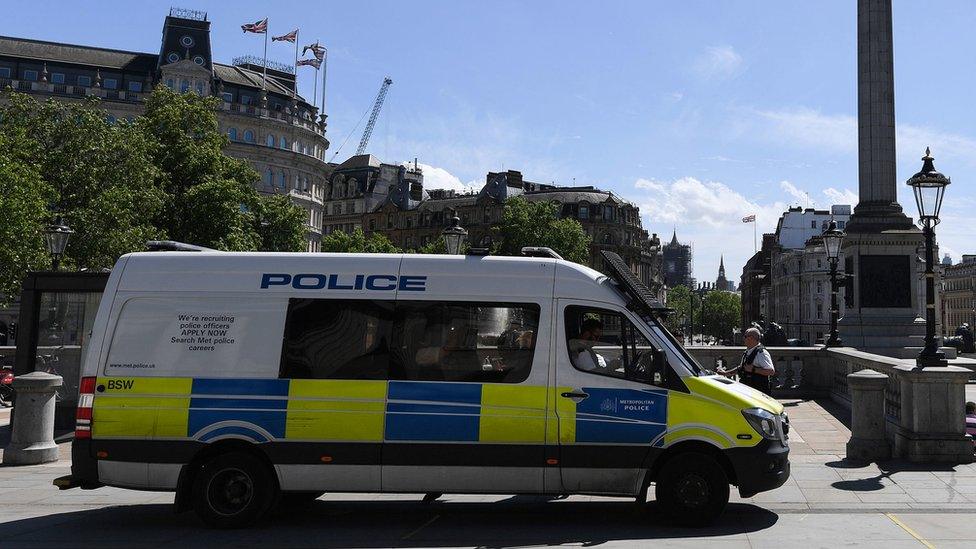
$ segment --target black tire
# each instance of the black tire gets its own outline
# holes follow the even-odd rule
[[[692,452],[675,455],[663,465],[659,472],[655,487],[655,496],[660,510],[674,522],[681,525],[697,527],[711,524],[721,514],[728,502],[730,490],[728,479],[722,466],[713,458],[705,454]]]
[[[278,488],[272,472],[263,462],[253,455],[243,452],[229,452],[212,458],[204,464],[196,476],[193,487],[193,505],[195,513],[209,526],[215,528],[239,528],[252,526],[263,517],[276,499]]]

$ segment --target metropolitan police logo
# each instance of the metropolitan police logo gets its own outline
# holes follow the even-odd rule
[[[605,398],[602,402],[600,407],[602,412],[607,412],[616,411],[616,402],[611,398]]]

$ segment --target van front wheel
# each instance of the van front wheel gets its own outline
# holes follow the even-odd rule
[[[729,499],[729,482],[721,465],[710,456],[699,453],[685,453],[673,457],[665,463],[659,472],[655,488],[655,494],[659,507],[676,523],[687,526],[703,526],[711,523],[721,514]]]
[[[216,456],[205,463],[196,476],[193,489],[194,512],[209,526],[216,528],[239,528],[253,525],[268,509],[275,498],[276,486],[265,465],[255,457],[245,452],[232,452]]]

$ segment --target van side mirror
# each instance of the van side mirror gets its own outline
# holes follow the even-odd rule
[[[667,373],[669,370],[667,356],[664,350],[656,347],[652,351],[652,359],[653,365],[651,369],[651,375],[649,381],[656,385],[664,386],[667,381]]]

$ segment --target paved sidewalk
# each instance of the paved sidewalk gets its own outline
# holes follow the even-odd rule
[[[433,504],[422,504],[418,495],[328,494],[305,509],[285,510],[253,529],[230,532],[207,530],[192,513],[177,515],[172,512],[173,494],[107,488],[58,492],[50,482],[69,471],[68,460],[32,467],[0,467],[0,547],[160,546],[178,544],[185,546],[427,547],[577,545],[697,547],[706,544],[724,547],[835,547],[840,544],[884,545],[888,549],[903,547],[972,547],[976,540],[976,465],[920,467],[901,462],[868,465],[848,463],[841,458],[849,432],[840,418],[846,415],[829,402],[785,400],[793,428],[791,440],[792,477],[783,487],[745,500],[734,495],[727,511],[715,526],[698,531],[669,526],[653,504],[642,508],[622,499],[577,496],[554,501],[533,497],[447,495]],[[6,428],[0,415],[0,436]],[[60,446],[67,457],[68,443]]]

